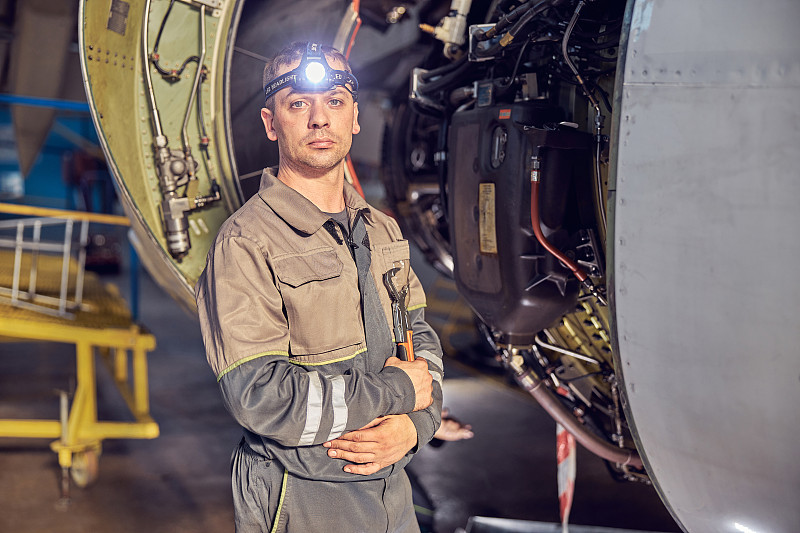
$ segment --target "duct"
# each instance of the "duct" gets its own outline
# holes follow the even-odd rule
[[[46,0],[30,0],[18,3],[11,52],[8,91],[14,94],[47,98],[61,98],[62,86],[68,67],[69,49],[75,33],[77,4],[73,2],[54,2]],[[29,173],[48,135],[55,116],[55,110],[16,105],[11,108],[19,160],[20,171],[24,177]]]

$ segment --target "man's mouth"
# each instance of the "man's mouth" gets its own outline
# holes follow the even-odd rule
[[[311,147],[316,148],[327,148],[332,147],[335,143],[333,139],[325,137],[326,138],[319,138],[313,139],[308,143]]]

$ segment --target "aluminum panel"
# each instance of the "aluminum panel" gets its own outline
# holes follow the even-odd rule
[[[800,39],[796,37],[800,3],[788,1],[754,2],[713,0],[700,3],[688,1],[642,1],[634,5],[620,96],[619,123],[613,141],[616,145],[616,191],[612,191],[613,235],[613,297],[616,315],[616,333],[629,413],[650,472],[677,521],[689,532],[794,532],[800,522],[800,464],[795,460],[800,424],[795,408],[800,404],[800,284],[791,267],[800,261],[800,244],[795,233],[800,224],[800,184],[795,166],[800,152]]]

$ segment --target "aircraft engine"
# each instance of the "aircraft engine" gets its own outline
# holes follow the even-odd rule
[[[800,41],[796,36],[800,4],[793,0],[452,0],[385,2],[381,0],[248,0],[82,0],[79,32],[83,73],[93,117],[145,266],[168,294],[192,309],[192,290],[218,226],[257,189],[261,167],[277,163],[275,148],[266,143],[258,111],[262,105],[261,74],[265,60],[290,40],[319,40],[362,56],[356,72],[363,90],[384,94],[387,101],[381,160],[387,201],[407,235],[441,273],[451,277],[479,320],[485,339],[516,381],[620,478],[654,484],[675,519],[687,532],[792,532],[799,522],[800,468],[795,458],[800,432],[795,406],[800,404],[800,288],[791,269],[800,259],[795,230],[800,224],[800,180],[794,179],[800,144]]]

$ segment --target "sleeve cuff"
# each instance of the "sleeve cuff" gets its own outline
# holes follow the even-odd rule
[[[414,408],[415,402],[415,393],[413,383],[406,373],[398,367],[387,366],[382,369],[379,374],[384,381],[388,385],[396,392],[396,396],[397,402],[394,408],[385,414],[402,414],[411,412]]]
[[[421,410],[407,414],[415,426],[418,438],[417,444],[411,451],[411,453],[415,453],[424,446],[432,439],[436,429],[436,424],[428,410]]]

